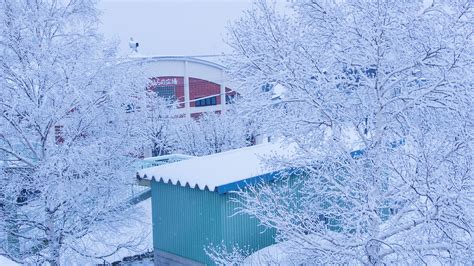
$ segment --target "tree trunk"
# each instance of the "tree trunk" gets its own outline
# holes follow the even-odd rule
[[[56,232],[55,227],[54,221],[55,221],[54,217],[54,213],[48,208],[46,210],[46,223],[47,229],[46,233],[48,241],[49,258],[47,259],[48,263],[52,266],[59,266],[60,264],[60,246],[59,239]]]

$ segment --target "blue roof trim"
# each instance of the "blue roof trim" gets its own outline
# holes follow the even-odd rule
[[[390,145],[391,148],[395,148],[399,146],[401,146],[405,144],[405,139],[404,138],[400,139],[401,140],[391,142]]]
[[[232,191],[236,191],[245,187],[249,185],[253,185],[259,183],[268,182],[276,178],[283,172],[289,169],[284,170],[276,171],[257,176],[227,184],[216,187],[215,191],[219,194],[223,194]],[[361,149],[350,152],[350,156],[354,159],[357,159],[361,157],[366,153],[365,149]],[[405,139],[400,139],[400,140],[389,143],[389,147],[394,148],[405,144]]]
[[[355,159],[359,158],[364,155],[365,151],[362,149],[363,150],[358,150],[350,152],[351,157]]]
[[[362,157],[365,153],[365,149],[359,149],[361,150],[357,150],[350,152],[351,157],[355,159]],[[388,146],[391,148],[396,148],[405,144],[405,140],[403,137],[402,139],[395,141],[389,143]]]
[[[257,176],[245,179],[231,183],[223,185],[216,187],[215,191],[219,194],[223,194],[232,191],[236,191],[241,189],[249,185],[254,185],[258,183],[262,183],[271,181],[275,179],[280,176],[281,173],[285,171],[286,170],[279,170],[281,171],[276,171]]]
[[[287,174],[299,169],[295,168],[288,168],[286,169],[280,170],[267,173],[261,175],[248,178],[230,183],[215,187],[215,193],[222,194],[233,191],[237,191],[247,186],[256,184],[261,183],[269,182],[279,177],[283,174]],[[361,149],[350,152],[350,156],[354,159],[357,159],[361,157],[366,153],[365,149]],[[401,139],[390,143],[387,145],[391,148],[396,148],[405,144],[405,139]],[[167,183],[172,184],[171,180],[168,180],[168,182],[164,182],[163,178],[156,180],[154,176],[150,179],[153,181]],[[210,191],[206,184],[206,186],[200,190],[206,190]],[[197,184],[193,187],[200,189],[199,185]],[[191,187],[187,182],[184,186]],[[181,185],[179,180],[176,185]],[[140,179],[140,177],[137,173],[137,178]],[[142,178],[146,179],[146,175]]]

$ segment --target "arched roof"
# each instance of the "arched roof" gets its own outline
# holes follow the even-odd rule
[[[225,70],[225,67],[219,64],[209,61],[201,59],[195,57],[183,56],[153,56],[149,57],[143,57],[138,59],[140,59],[144,62],[153,62],[174,61],[186,61],[198,64],[204,65],[221,70]]]
[[[219,64],[198,58],[186,56],[152,56],[150,57],[140,57],[130,58],[124,63],[136,65],[138,67],[140,67],[144,74],[150,77],[178,76],[198,78],[218,84],[225,84],[226,87],[232,87],[229,79],[225,71],[225,67]]]

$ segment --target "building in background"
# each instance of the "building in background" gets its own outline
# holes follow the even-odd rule
[[[146,75],[150,77],[151,81],[149,89],[154,90],[160,96],[172,99],[177,101],[184,114],[189,117],[198,117],[201,113],[208,112],[218,112],[225,111],[225,105],[231,103],[237,92],[232,90],[232,86],[225,72],[225,68],[221,65],[208,61],[192,57],[174,56],[164,56],[162,57],[153,57],[133,58],[133,63],[139,66]]]

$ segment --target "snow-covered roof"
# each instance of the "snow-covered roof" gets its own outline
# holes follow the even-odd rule
[[[202,190],[206,189],[220,193],[224,193],[238,188],[244,186],[248,183],[255,182],[256,178],[267,180],[272,179],[278,171],[283,169],[280,167],[270,167],[265,164],[264,159],[270,156],[290,156],[294,151],[294,146],[283,146],[279,143],[267,143],[228,151],[211,155],[199,157],[159,166],[143,169],[137,172],[138,178],[160,181],[167,183],[170,182],[175,185],[188,186],[192,188],[197,187]]]
[[[210,61],[208,60],[211,59],[212,61],[212,57],[209,57],[205,55],[201,56],[156,56],[142,55],[138,53],[134,53],[128,58],[127,62],[131,62],[140,63],[149,62],[172,61],[186,61],[208,66],[214,68],[222,70],[226,69],[224,66],[218,63]],[[200,59],[199,57],[202,57],[208,59],[206,60]]]

